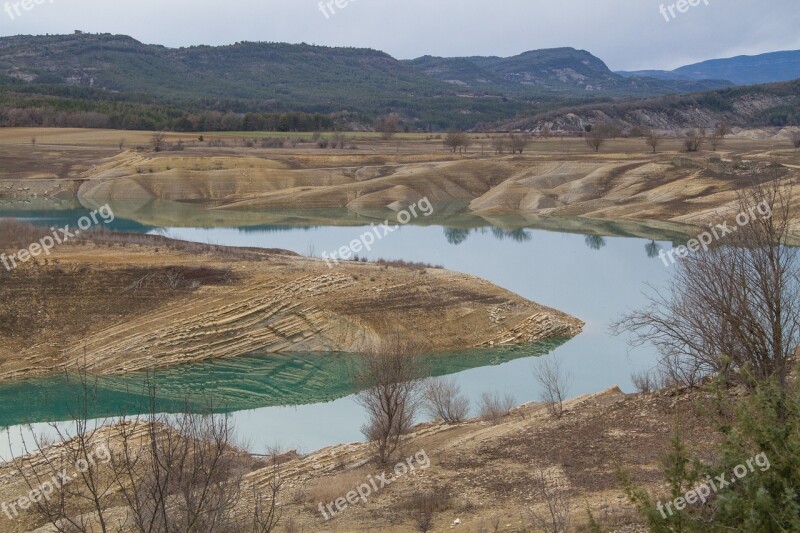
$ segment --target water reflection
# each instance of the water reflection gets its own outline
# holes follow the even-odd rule
[[[585,238],[585,242],[588,247],[593,250],[599,250],[606,246],[606,242],[604,238],[600,236],[596,235],[587,235]]]
[[[646,254],[650,258],[657,258],[661,249],[659,245],[655,241],[651,241],[651,242],[645,245]]]
[[[122,376],[103,376],[89,379],[91,403],[86,406],[88,418],[101,418],[146,412],[149,407],[148,384],[154,383],[157,390],[157,412],[179,412],[187,406],[199,411],[212,404],[217,412],[233,412],[275,406],[303,405],[333,401],[357,392],[350,379],[357,357],[349,354],[255,354],[241,357],[176,366],[151,373],[137,372]],[[77,376],[59,375],[0,384],[0,427],[21,424],[70,419],[74,402],[84,397],[86,381]],[[528,345],[490,349],[475,349],[429,355],[425,360],[425,367],[429,376],[441,376],[478,368],[504,364],[517,359],[542,356],[564,344],[568,339],[553,339]]]

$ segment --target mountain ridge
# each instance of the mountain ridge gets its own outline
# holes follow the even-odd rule
[[[596,105],[632,98],[652,98],[730,88],[731,82],[710,79],[696,80],[687,75],[675,75],[670,79],[659,79],[657,72],[642,77],[620,76],[589,51],[566,47],[529,51],[509,57],[487,56],[444,58],[429,56],[402,61],[376,49],[246,41],[220,46],[201,45],[177,48],[146,44],[126,35],[76,33],[69,35],[0,37],[0,125],[97,127],[129,129],[292,131],[307,129],[370,129],[375,117],[397,112],[405,129],[419,131],[455,129],[489,129],[497,124],[570,106]]]
[[[711,59],[677,68],[671,71],[659,70],[620,71],[616,73],[625,77],[635,77],[648,76],[663,79],[679,79],[690,80],[713,79],[725,79],[738,86],[790,81],[800,78],[800,50],[786,50],[754,55],[740,55],[727,58]]]

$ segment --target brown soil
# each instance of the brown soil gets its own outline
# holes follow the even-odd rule
[[[417,531],[412,501],[419,495],[436,494],[437,510],[433,517],[433,532],[456,530],[469,533],[491,531],[534,531],[531,513],[542,511],[546,502],[536,488],[542,472],[571,510],[572,531],[587,531],[588,510],[606,531],[645,531],[638,516],[626,498],[618,474],[622,470],[638,486],[659,494],[665,491],[662,464],[678,423],[682,438],[692,452],[711,460],[704,451],[712,448],[717,438],[701,413],[708,398],[702,393],[673,390],[646,395],[626,395],[614,388],[599,394],[585,396],[567,402],[564,416],[559,420],[552,419],[540,403],[521,406],[495,424],[473,420],[454,426],[431,422],[417,427],[405,445],[403,458],[423,453],[430,459],[429,469],[418,468],[370,496],[366,503],[351,505],[327,522],[318,510],[320,499],[344,497],[355,487],[385,472],[390,480],[394,463],[386,468],[373,464],[366,444],[350,444],[331,447],[303,456],[291,452],[282,456],[279,473],[285,484],[280,500],[284,527],[291,523],[296,531],[353,532],[372,531],[407,532]],[[0,499],[11,499],[28,491],[10,465],[0,465]],[[274,470],[252,464],[245,478],[245,486],[266,484]],[[34,518],[24,514],[15,525],[0,516],[0,531],[16,531]],[[96,437],[114,449],[113,431],[104,431]],[[412,462],[419,467],[425,463],[415,458]]]
[[[86,362],[97,373],[111,374],[257,352],[355,352],[376,346],[395,333],[436,351],[488,345],[527,343],[548,338],[575,336],[583,323],[562,313],[530,302],[481,279],[435,268],[344,262],[332,269],[322,260],[305,258],[289,252],[227,248],[176,242],[159,237],[100,233],[88,240],[58,246],[50,257],[30,262],[10,272],[0,268],[0,379],[20,378]]]
[[[647,220],[693,224],[718,221],[723,212],[734,209],[735,192],[759,179],[769,165],[792,180],[800,167],[800,153],[771,139],[756,139],[747,132],[726,140],[718,152],[682,153],[679,138],[666,141],[658,154],[649,153],[642,139],[609,140],[598,154],[591,151],[580,139],[534,139],[525,155],[491,155],[490,138],[476,134],[470,154],[452,154],[442,149],[441,141],[410,135],[386,143],[366,134],[355,134],[356,150],[318,150],[302,143],[295,149],[244,148],[235,135],[224,135],[226,147],[212,148],[188,135],[170,134],[170,143],[182,138],[187,148],[180,152],[154,153],[146,150],[147,132],[112,132],[89,130],[12,129],[0,132],[0,161],[6,162],[6,172],[0,176],[0,197],[33,199],[75,194],[84,205],[97,206],[108,202],[144,223],[155,222],[135,206],[144,206],[155,200],[183,204],[199,204],[212,217],[236,217],[235,212],[321,208],[346,208],[355,212],[412,203],[425,196],[438,205],[467,205],[471,214],[485,218],[513,215],[545,215],[568,218],[581,217],[618,221]],[[113,147],[122,136],[130,139],[125,150]],[[30,146],[30,138],[38,135],[38,145]]]

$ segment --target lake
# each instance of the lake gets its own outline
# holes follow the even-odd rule
[[[430,358],[430,375],[453,375],[475,407],[485,391],[513,395],[519,403],[537,400],[540,392],[532,373],[537,356],[558,357],[573,376],[569,396],[598,392],[616,384],[631,393],[631,372],[654,367],[657,355],[652,347],[629,348],[627,336],[611,336],[608,325],[629,310],[644,305],[645,284],[661,287],[670,279],[671,271],[653,252],[658,247],[669,249],[680,237],[674,228],[656,224],[617,224],[579,219],[520,218],[479,219],[452,207],[445,214],[412,223],[378,241],[371,251],[361,256],[430,263],[483,278],[535,302],[564,311],[586,322],[584,332],[575,338],[510,349],[484,350],[435,355]],[[254,354],[237,359],[184,366],[156,372],[161,410],[174,411],[187,395],[200,390],[231,414],[240,440],[258,454],[275,445],[307,452],[331,445],[362,440],[360,430],[365,418],[346,377],[354,359],[347,354]],[[191,214],[176,218],[176,206],[166,203],[138,211],[115,207],[114,230],[154,233],[178,239],[225,245],[287,249],[306,255],[334,251],[358,237],[370,223],[380,220],[385,213],[353,213],[346,210],[328,210],[323,213],[253,213],[249,219],[241,214],[214,213],[214,221],[195,206],[179,206]],[[68,399],[81,384],[56,376],[0,385],[0,426],[10,426],[0,434],[0,455],[21,451],[21,439],[32,431],[49,432],[44,422],[69,419]],[[109,417],[139,410],[144,375],[100,378],[96,383],[98,403],[92,416]],[[42,225],[73,224],[86,212],[80,208],[55,210],[7,204],[0,208],[0,217],[12,216]],[[30,428],[19,425],[26,421],[36,422]],[[595,232],[618,236],[596,237]],[[248,225],[236,227],[244,219]]]

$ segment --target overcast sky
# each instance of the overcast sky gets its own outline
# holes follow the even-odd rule
[[[678,0],[350,0],[345,8],[322,14],[319,0],[26,0],[44,2],[13,18],[5,12],[0,13],[0,35],[70,33],[74,30],[128,34],[143,42],[175,47],[199,44],[219,45],[243,41],[274,41],[377,48],[403,60],[427,54],[442,56],[490,55],[508,56],[532,49],[569,46],[589,51],[604,60],[613,70],[655,68],[669,69],[705,59],[800,48],[800,7],[797,0],[694,0],[700,3],[683,13],[673,8],[676,17],[668,22],[658,9],[663,3],[666,8]],[[14,13],[13,4],[21,0],[0,1]]]

